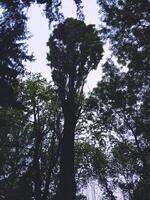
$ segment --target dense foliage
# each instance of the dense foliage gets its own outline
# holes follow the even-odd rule
[[[28,55],[27,51],[28,49],[25,42],[28,38],[26,23],[27,21],[27,11],[30,6],[34,3],[40,4],[44,4],[45,8],[44,10],[47,17],[50,23],[54,21],[59,21],[63,20],[63,15],[60,11],[61,1],[57,0],[19,0],[7,1],[1,0],[0,3],[1,14],[0,15],[0,60],[0,93],[2,97],[0,100],[0,105],[5,106],[11,106],[15,107],[20,106],[18,102],[16,102],[14,87],[17,83],[16,77],[24,72],[25,68],[24,67],[26,60],[32,61],[33,57]],[[83,18],[81,6],[81,1],[74,0],[77,6],[77,13],[79,18]]]
[[[0,5],[0,121],[0,199],[5,200],[79,200],[86,200],[85,191],[91,192],[86,188],[90,183],[94,183],[99,191],[97,198],[105,200],[146,200],[150,199],[150,122],[150,59],[149,52],[150,48],[149,37],[150,15],[150,0],[97,0],[100,10],[99,14],[101,19],[100,31],[96,30],[94,26],[85,24],[81,0],[74,0],[77,11],[77,19],[69,18],[65,20],[61,8],[62,0],[15,0],[11,1],[1,0]],[[53,82],[48,82],[38,74],[34,75],[26,75],[17,80],[18,75],[24,73],[26,60],[32,61],[33,57],[28,54],[28,48],[26,42],[28,38],[27,21],[27,10],[34,3],[43,4],[45,13],[50,23],[55,22],[55,27],[48,42],[49,52],[47,57],[52,73]],[[102,77],[91,93],[85,96],[83,90],[86,79],[91,70],[96,69],[99,62],[102,57],[103,49],[101,45],[108,41],[110,45],[111,54],[102,67]]]
[[[26,15],[24,9],[25,5],[23,2],[19,4],[18,1],[1,1],[0,4],[1,12],[2,12],[0,16],[0,49],[0,92],[1,96],[0,105],[6,106],[11,105],[15,105],[16,103],[15,96],[13,88],[14,84],[16,84],[16,78],[18,74],[23,72],[24,68],[23,63],[23,61],[27,60],[31,60],[32,57],[27,55],[27,50],[26,46],[23,41],[25,40],[27,36],[26,23],[27,20]]]
[[[61,200],[62,196],[67,200],[71,199],[75,199],[76,191],[76,186],[74,164],[74,142],[76,125],[78,121],[82,107],[83,92],[83,88],[87,77],[90,71],[96,68],[102,56],[102,44],[95,28],[91,25],[87,26],[84,22],[71,18],[69,18],[64,21],[64,23],[60,23],[56,29],[54,29],[53,33],[49,40],[48,44],[50,48],[50,52],[48,55],[48,59],[50,62],[50,66],[52,70],[52,75],[54,82],[57,87],[63,113],[64,119],[64,128],[62,133],[60,155],[61,162],[60,165],[60,182],[57,189],[56,198],[57,200]]]

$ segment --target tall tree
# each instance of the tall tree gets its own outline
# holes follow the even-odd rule
[[[108,137],[109,145],[111,150],[110,169],[110,176],[118,176],[118,183],[115,181],[114,187],[119,186],[127,199],[136,199],[135,194],[139,184],[141,187],[138,192],[139,198],[148,199],[149,195],[148,188],[150,183],[149,170],[149,136],[148,132],[150,119],[148,115],[147,108],[149,111],[149,106],[146,102],[149,97],[149,86],[143,89],[139,87],[139,81],[142,81],[136,76],[131,75],[130,69],[127,73],[120,71],[110,60],[105,64],[104,69],[105,73],[101,82],[98,83],[97,88],[94,89],[89,99],[90,111],[90,119],[92,119],[93,125],[91,125],[91,130],[94,134],[99,135],[105,133]],[[124,179],[126,181],[123,181],[119,178],[120,174]],[[138,184],[138,179],[140,180]],[[115,172],[115,175],[112,174]]]
[[[0,108],[0,131],[1,129],[0,140],[1,147],[0,152],[1,161],[0,168],[0,198],[12,200],[18,200],[21,198],[25,200],[33,199],[48,199],[49,194],[53,195],[52,191],[56,188],[54,183],[55,177],[53,170],[57,171],[56,165],[58,156],[59,132],[61,132],[61,115],[60,108],[58,105],[57,96],[55,90],[51,84],[46,82],[46,80],[39,75],[33,75],[27,78],[29,79],[19,84],[19,97],[18,97],[24,106],[24,110],[17,110],[14,108]]]
[[[102,56],[102,44],[98,35],[98,33],[95,29],[93,25],[86,26],[84,22],[74,19],[70,18],[65,20],[65,22],[58,25],[58,27],[54,30],[52,35],[49,40],[48,44],[50,48],[50,53],[48,54],[48,58],[52,72],[53,79],[58,89],[58,92],[61,103],[62,108],[64,117],[64,129],[62,134],[61,145],[61,153],[60,176],[60,180],[57,191],[56,195],[56,199],[59,200],[63,199],[70,200],[74,200],[76,192],[75,178],[74,163],[74,136],[77,121],[80,114],[81,106],[81,102],[83,94],[83,90],[84,84],[88,74],[91,70],[96,68]]]
[[[126,75],[126,86],[122,92],[120,100],[126,100],[126,104],[128,101],[128,108],[125,112],[129,111],[130,118],[126,113],[123,117],[126,117],[126,125],[130,126],[131,131],[134,135],[136,144],[137,144],[139,155],[142,153],[142,156],[140,156],[141,161],[145,170],[141,177],[141,185],[139,182],[139,188],[137,185],[137,193],[131,198],[139,199],[137,198],[149,199],[149,193],[147,189],[150,182],[149,174],[146,167],[148,163],[145,157],[149,157],[146,152],[149,147],[147,146],[149,139],[148,133],[147,131],[149,120],[147,109],[149,109],[149,105],[146,103],[149,98],[150,94],[150,67],[149,69],[150,59],[149,53],[150,45],[149,40],[150,2],[147,0],[139,0],[138,3],[134,0],[131,1],[127,0],[124,1],[116,0],[113,1],[109,0],[108,1],[98,0],[101,10],[103,22],[103,35],[105,39],[109,38],[112,46],[111,47],[113,53],[117,58],[119,63],[126,66],[128,71]],[[146,169],[146,175],[143,174]],[[126,92],[126,96],[122,95]]]
[[[30,60],[32,60],[32,56],[28,56],[27,54],[27,50],[26,46],[24,42],[27,38],[27,34],[26,23],[27,19],[25,9],[28,6],[22,1],[15,0],[13,1],[1,1],[0,4],[1,11],[0,22],[0,39],[1,37],[0,44],[0,90],[1,96],[0,105],[4,106],[13,105],[13,106],[16,104],[15,93],[13,89],[15,83],[16,84],[17,83],[16,78],[18,74],[23,73],[24,69],[23,61]]]
[[[16,77],[24,72],[25,61],[29,60],[30,62],[33,58],[27,54],[27,47],[24,41],[28,38],[27,35],[27,30],[26,26],[27,18],[27,10],[32,3],[43,4],[45,5],[45,12],[48,19],[50,23],[53,21],[59,21],[63,19],[63,15],[60,11],[61,0],[24,0],[18,1],[20,0],[7,1],[1,0],[0,3],[1,14],[0,15],[0,39],[1,37],[0,44],[0,92],[1,96],[0,103],[1,106],[19,106],[19,104],[16,100],[16,96],[14,88],[17,83]],[[77,13],[80,19],[82,17],[81,6],[82,0],[75,0],[77,7]]]

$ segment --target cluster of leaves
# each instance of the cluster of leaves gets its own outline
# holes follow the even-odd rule
[[[88,74],[91,70],[96,68],[102,56],[102,51],[103,51],[101,42],[97,32],[93,25],[87,25],[83,22],[79,20],[69,18],[63,23],[59,24],[57,28],[54,30],[53,34],[50,38],[48,45],[50,48],[50,52],[48,55],[48,60],[50,61],[50,65],[52,72],[53,79],[59,90],[61,100],[63,103],[65,99],[69,99],[71,92],[76,93],[76,96],[80,97],[83,92],[83,87]]]
[[[0,118],[1,122],[0,128],[1,132],[0,139],[1,144],[0,153],[1,157],[0,176],[0,199],[14,199],[16,200],[22,198],[27,200],[35,198],[38,199],[38,197],[43,195],[44,200],[44,195],[47,191],[47,184],[50,193],[55,187],[54,175],[52,180],[52,172],[57,160],[54,155],[57,155],[58,138],[61,131],[61,125],[60,109],[57,103],[57,96],[53,87],[38,75],[36,75],[19,84],[19,98],[22,102],[24,106],[24,110],[18,110],[10,108],[7,109],[1,108],[0,113]],[[57,168],[55,168],[56,172]]]
[[[97,88],[94,89],[90,97],[87,102],[89,111],[88,118],[92,123],[90,121],[90,131],[94,134],[96,138],[100,138],[102,134],[108,135],[107,145],[109,145],[111,150],[107,153],[110,157],[109,161],[110,163],[109,176],[107,178],[114,177],[114,187],[118,186],[126,192],[132,197],[134,191],[136,187],[138,176],[141,180],[145,179],[145,183],[146,181],[149,186],[149,170],[148,172],[149,164],[149,138],[149,125],[150,121],[149,117],[148,110],[150,110],[148,101],[149,87],[144,87],[143,91],[136,82],[138,82],[137,75],[135,79],[131,75],[130,71],[127,73],[121,72],[116,68],[112,62],[108,61],[105,65],[105,74],[103,77],[102,81],[98,83]],[[145,193],[148,195],[148,191],[146,189],[148,186],[145,185]],[[120,176],[124,177],[124,180],[119,179],[119,175]],[[115,181],[116,177],[118,177],[118,183]]]
[[[27,55],[27,49],[23,41],[27,38],[26,21],[27,21],[26,14],[24,9],[26,5],[25,4],[24,2],[20,3],[16,0],[16,1],[9,2],[11,1],[2,1],[0,2],[1,12],[2,12],[0,18],[0,53],[0,92],[1,96],[0,105],[4,106],[11,105],[15,105],[15,96],[13,88],[14,84],[16,84],[16,78],[18,74],[23,72],[24,68],[23,64],[22,62],[26,60],[32,60],[32,57]]]
[[[112,51],[121,65],[128,69],[124,72],[109,59],[103,66],[103,77],[91,94],[89,98],[83,101],[83,87],[87,76],[90,71],[96,68],[102,56],[102,45],[99,39],[98,33],[92,25],[87,26],[82,22],[71,18],[60,24],[54,31],[48,43],[50,50],[48,57],[52,71],[53,79],[57,90],[38,75],[19,83],[17,100],[25,106],[19,110],[12,108],[5,109],[0,107],[0,198],[7,200],[31,199],[42,200],[50,200],[56,192],[56,187],[59,181],[57,176],[60,166],[60,147],[62,140],[62,132],[64,120],[64,107],[70,117],[70,111],[67,106],[74,106],[74,102],[78,108],[84,105],[84,113],[80,118],[76,131],[75,158],[76,179],[80,190],[92,178],[97,178],[104,192],[103,199],[116,199],[115,192],[119,189],[124,199],[145,200],[150,198],[149,188],[150,184],[150,138],[149,134],[150,126],[150,98],[149,37],[149,0],[123,0],[97,0],[101,8],[102,26],[101,32],[104,40],[109,39],[111,43]],[[28,56],[24,41],[27,37],[26,20],[26,9],[33,3],[45,4],[45,10],[49,21],[55,20],[59,21],[64,16],[58,11],[62,1],[54,0],[19,0],[7,1],[1,0],[0,4],[2,11],[0,18],[0,91],[1,97],[0,102],[1,106],[16,104],[13,87],[17,84],[16,76],[24,71],[23,61],[32,60],[32,56]],[[81,0],[76,1],[78,16],[83,19]],[[84,195],[79,195],[77,199],[85,199]],[[89,138],[85,141],[79,137]]]
[[[129,61],[132,63],[127,67],[135,69],[148,70],[149,56],[149,51],[150,45],[148,37],[149,33],[150,17],[150,2],[147,0],[138,0],[138,4],[136,0],[126,0],[124,1],[120,0],[110,1],[112,0],[104,1],[102,0],[98,2],[101,8],[102,13],[102,17],[104,24],[103,28],[104,37],[109,38],[112,44],[113,53],[117,56],[118,60],[124,64]]]
[[[24,81],[21,81],[18,87],[19,93],[18,97],[24,106],[24,109],[18,110],[14,108],[1,108],[0,113],[0,146],[1,144],[0,153],[1,160],[0,165],[0,198],[10,200],[19,200],[20,198],[24,200],[37,199],[41,199],[45,200],[50,199],[55,195],[58,179],[59,165],[60,161],[59,157],[63,126],[63,117],[55,87],[48,83],[39,75],[32,75]],[[104,170],[107,164],[105,160],[105,155],[103,155],[100,149],[96,148],[93,144],[89,144],[88,142],[76,141],[76,159],[75,163],[76,173],[76,178],[78,185],[78,191],[87,184],[91,177],[94,177],[94,170],[100,168]],[[80,195],[76,198],[85,198],[84,196]]]
[[[149,56],[148,52],[150,46],[148,37],[149,27],[149,1],[127,1],[129,0],[121,1],[117,0],[113,1],[98,1],[101,9],[101,16],[104,23],[103,24],[102,34],[104,39],[109,39],[111,43],[111,50],[121,65],[126,67],[126,70],[115,65],[112,60],[108,60],[103,67],[103,77],[91,94],[87,102],[87,118],[89,126],[89,130],[99,142],[104,134],[107,142],[105,149],[107,149],[106,155],[108,156],[108,169],[103,180],[107,183],[106,187],[107,193],[111,199],[115,199],[115,190],[120,188],[124,196],[124,199],[149,199],[150,195],[148,190],[150,183],[149,165],[150,139],[149,135],[150,113],[149,114],[150,106],[149,102],[150,94],[150,79]],[[100,176],[100,183],[102,183],[102,176]]]
[[[28,55],[27,51],[27,47],[24,40],[28,39],[27,32],[26,24],[27,20],[27,10],[32,3],[43,4],[45,5],[45,13],[50,23],[54,21],[59,21],[63,19],[63,16],[60,10],[61,1],[57,0],[21,0],[6,1],[2,0],[0,3],[1,14],[0,15],[0,72],[0,93],[2,97],[0,101],[0,105],[5,106],[18,106],[18,103],[16,103],[15,94],[13,87],[17,82],[16,77],[24,72],[24,64],[26,60],[32,61],[34,56]],[[81,9],[81,1],[75,1],[79,13],[82,14]]]

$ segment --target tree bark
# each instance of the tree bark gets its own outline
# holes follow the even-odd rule
[[[61,156],[60,169],[60,173],[59,182],[56,194],[56,200],[75,200],[76,188],[75,179],[74,160],[74,135],[76,123],[75,114],[75,112],[73,104],[68,104],[68,108],[67,106],[65,110],[64,120],[64,124],[63,137],[61,143]]]

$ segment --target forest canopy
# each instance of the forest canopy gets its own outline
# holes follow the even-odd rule
[[[149,54],[150,46],[149,38],[150,30],[150,0],[97,0],[97,5],[99,9],[99,30],[94,25],[85,23],[83,9],[84,1],[74,0],[76,7],[76,18],[65,18],[61,9],[62,0],[18,0],[8,1],[0,0],[0,6],[1,11],[0,18],[0,199],[7,200],[85,200],[90,198],[85,194],[93,193],[90,200],[100,199],[105,200],[146,200],[150,199],[150,93],[150,58]],[[50,30],[50,35],[47,44],[49,51],[47,55],[47,61],[52,74],[52,80],[48,81],[39,74],[26,73],[26,61],[34,62],[34,55],[29,55],[27,42],[29,38],[29,33],[27,27],[28,18],[27,16],[28,10],[32,4],[44,5],[44,12],[50,24],[55,24]],[[89,94],[85,94],[84,89],[89,73],[98,67],[102,69],[97,85]],[[106,60],[100,65],[99,64],[105,54],[104,47],[109,42],[110,54]],[[88,184],[93,184],[97,191],[90,191]]]

